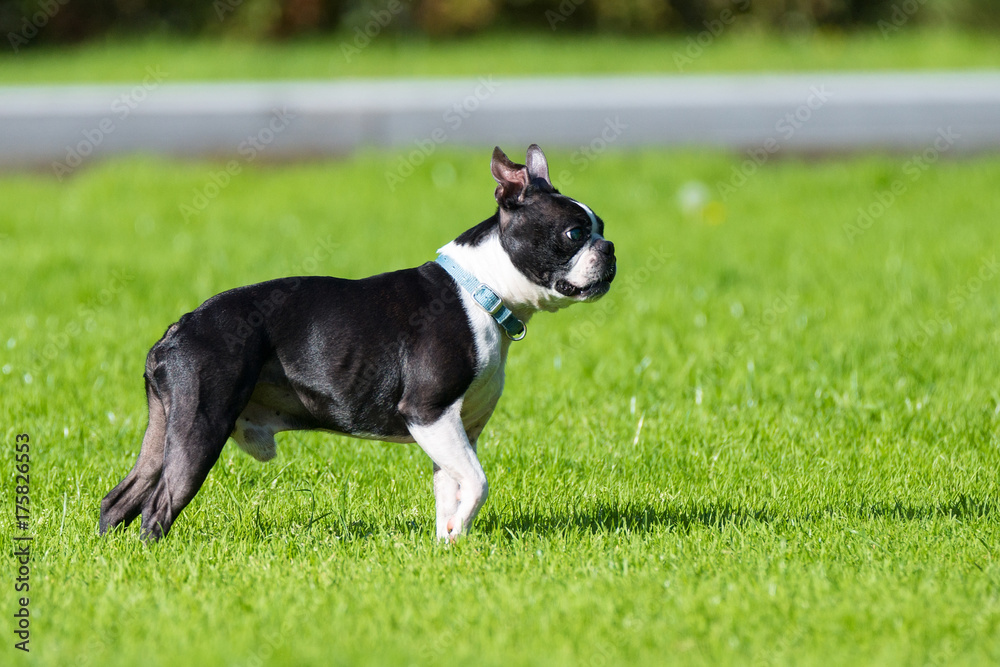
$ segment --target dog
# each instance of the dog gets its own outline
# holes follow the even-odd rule
[[[535,143],[528,148],[525,165],[514,163],[497,146],[491,161],[497,211],[440,249],[438,258],[417,267],[354,280],[315,276],[279,279],[221,292],[175,322],[148,353],[144,374],[149,416],[138,459],[128,475],[101,500],[99,533],[127,526],[141,514],[141,537],[151,540],[163,538],[200,488],[230,437],[251,456],[265,462],[276,455],[275,433],[291,430],[320,430],[389,442],[416,442],[433,461],[437,537],[452,541],[466,532],[489,494],[487,479],[476,453],[476,444],[501,395],[509,344],[524,337],[530,316],[539,311],[554,311],[574,303],[594,301],[607,293],[616,274],[615,246],[604,238],[604,222],[587,206],[554,189],[543,151]]]

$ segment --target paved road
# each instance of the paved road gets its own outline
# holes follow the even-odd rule
[[[1000,149],[1000,72],[675,76],[365,80],[173,84],[151,69],[144,82],[132,85],[0,87],[0,166],[44,166],[57,171],[108,154],[141,151],[188,156],[213,156],[245,160],[341,154],[366,146],[406,149],[416,158],[442,144],[489,147],[498,143],[515,153],[534,140],[545,147],[590,148],[647,146],[716,146],[748,151],[847,151],[861,149],[924,151],[946,136],[955,152]]]

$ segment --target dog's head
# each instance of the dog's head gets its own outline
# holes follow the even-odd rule
[[[548,307],[555,308],[574,302],[595,300],[607,293],[616,273],[616,261],[613,244],[604,238],[604,223],[589,207],[558,192],[551,183],[546,158],[538,146],[532,143],[527,152],[526,166],[512,162],[499,147],[494,149],[490,170],[498,185],[494,194],[498,203],[499,235],[500,242],[515,268],[539,287],[551,293],[544,301]]]

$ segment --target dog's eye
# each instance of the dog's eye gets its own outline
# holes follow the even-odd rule
[[[575,242],[580,240],[585,236],[585,232],[582,228],[578,227],[570,229],[565,232],[566,235],[570,240]]]

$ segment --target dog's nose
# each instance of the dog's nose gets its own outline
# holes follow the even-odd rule
[[[604,239],[599,239],[595,244],[595,248],[600,252],[605,255],[610,256],[614,256],[614,244],[611,242]]]

